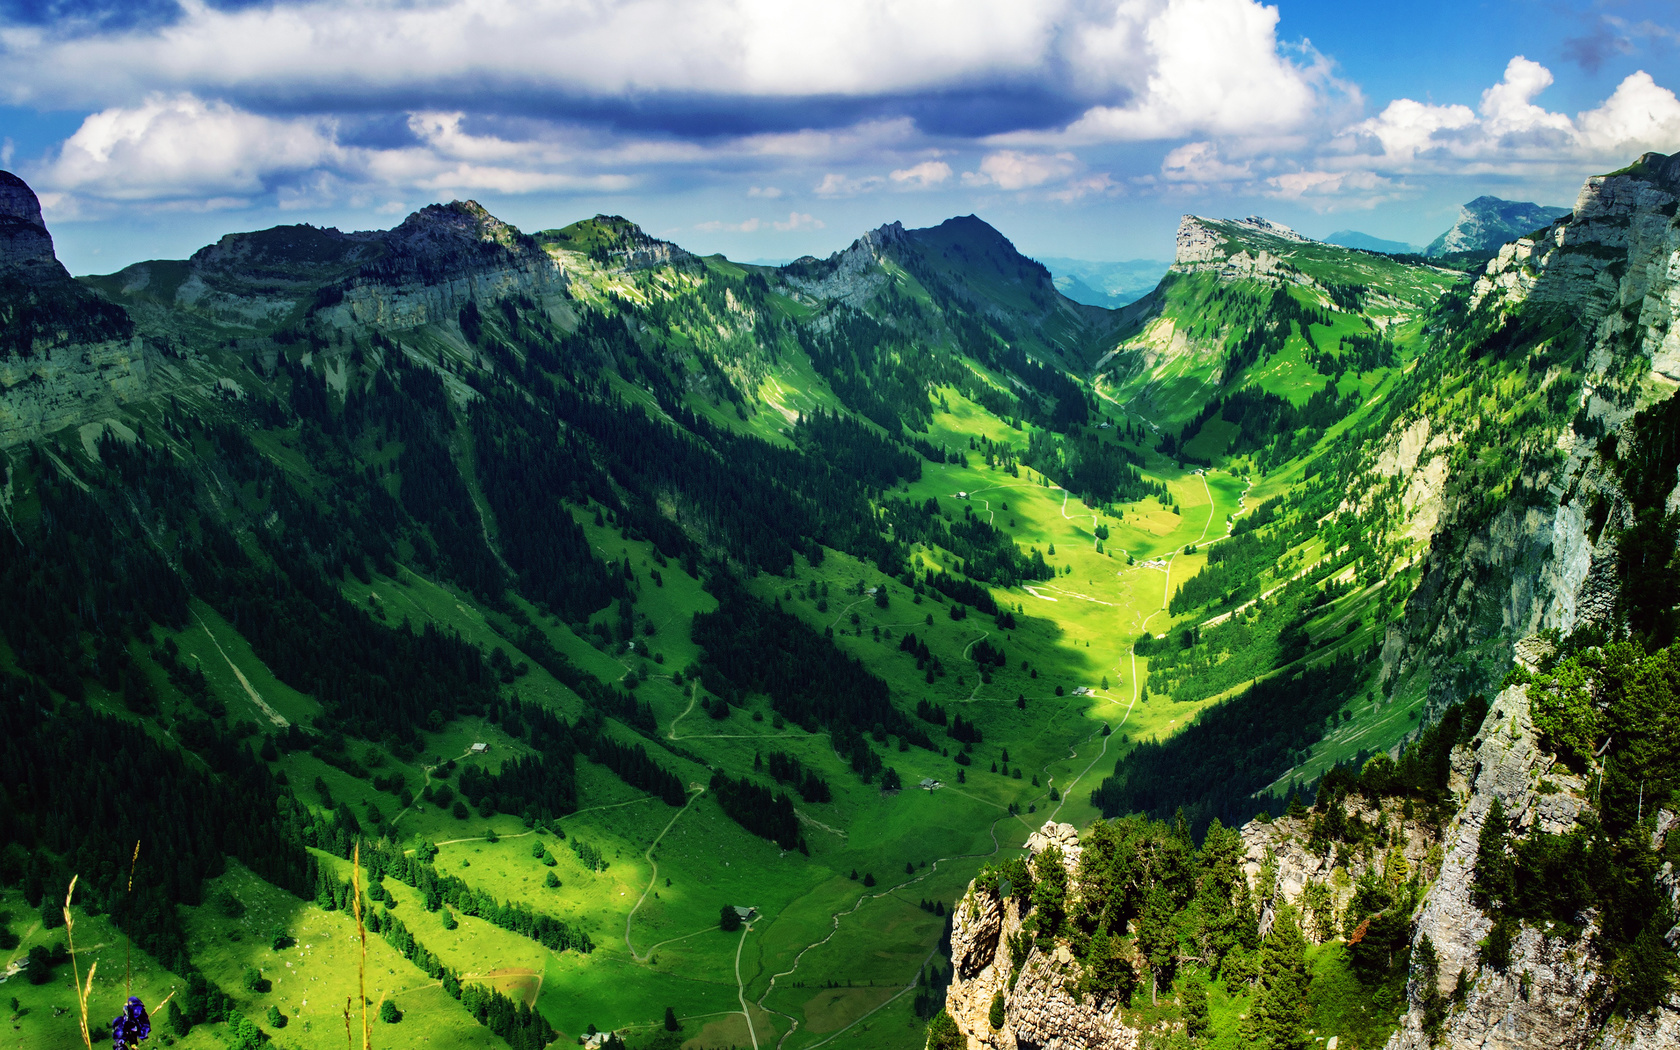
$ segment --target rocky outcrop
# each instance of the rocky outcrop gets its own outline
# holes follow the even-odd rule
[[[1439,830],[1422,819],[1408,818],[1392,799],[1372,802],[1354,794],[1338,802],[1347,817],[1394,835],[1394,843],[1388,850],[1366,846],[1350,850],[1332,847],[1321,852],[1310,847],[1310,816],[1251,820],[1240,831],[1244,849],[1244,870],[1261,908],[1260,928],[1263,933],[1271,928],[1272,921],[1279,908],[1288,905],[1305,915],[1307,886],[1320,884],[1329,890],[1333,929],[1316,929],[1309,920],[1307,933],[1318,941],[1335,935],[1359,880],[1369,872],[1391,875],[1397,883],[1420,869],[1429,878],[1439,866]]]
[[[1442,495],[1448,472],[1448,451],[1459,441],[1459,435],[1445,432],[1434,432],[1430,420],[1420,416],[1403,429],[1394,434],[1379,448],[1375,473],[1384,478],[1397,478],[1404,487],[1400,494],[1400,504],[1405,516],[1404,532],[1412,540],[1425,543],[1433,533],[1443,508]]]
[[[784,269],[784,276],[790,285],[817,300],[839,301],[860,309],[884,289],[893,280],[883,265],[893,251],[908,246],[908,238],[902,223],[895,221],[864,234],[845,250],[823,260],[807,257],[796,261]]]
[[[1480,833],[1495,799],[1499,800],[1517,832],[1565,833],[1591,814],[1589,785],[1560,766],[1538,746],[1525,684],[1501,691],[1472,742],[1454,751],[1452,785],[1465,801],[1445,830],[1443,867],[1416,917],[1414,945],[1429,937],[1439,958],[1438,991],[1447,996],[1462,984],[1468,991],[1448,1016],[1437,1040],[1425,1032],[1420,979],[1415,971],[1408,988],[1409,1008],[1387,1050],[1527,1050],[1583,1050],[1588,1047],[1642,1049],[1680,1045],[1680,997],[1672,997],[1651,1016],[1607,1026],[1594,1010],[1599,979],[1591,943],[1598,920],[1588,911],[1578,931],[1542,930],[1526,924],[1513,942],[1509,966],[1501,971],[1478,961],[1479,944],[1494,924],[1471,899]]]
[[[1023,943],[1020,902],[972,883],[953,914],[952,951],[953,981],[947,993],[945,1008],[968,1039],[969,1050],[1136,1050],[1139,1033],[1120,1021],[1118,997],[1076,993],[1081,968],[1064,945],[1045,951],[1034,945],[1017,959],[1010,945]],[[1078,836],[1071,825],[1048,822],[1028,839],[1027,850],[1034,856],[1053,845],[1062,850],[1064,863],[1072,874],[1079,854]],[[994,1029],[989,1016],[994,996],[1002,992],[1006,1002],[1004,1024]]]
[[[58,262],[34,192],[17,176],[0,171],[0,447],[8,447],[62,427],[84,423],[147,394],[154,361],[124,310],[81,287]]]
[[[33,192],[23,180],[10,172],[0,171],[0,271],[10,271],[28,280],[68,281],[69,275],[56,258],[52,238],[46,228],[38,200]]]
[[[1290,278],[1293,269],[1279,252],[1292,243],[1304,243],[1309,240],[1289,228],[1254,216],[1244,220],[1218,220],[1186,214],[1181,220],[1177,233],[1173,271],[1184,273],[1213,272],[1226,279],[1250,278],[1279,282]]]
[[[1458,253],[1489,252],[1569,213],[1566,209],[1540,205],[1530,202],[1515,202],[1484,195],[1461,206],[1458,218],[1452,226],[1425,249],[1425,254],[1434,257]]]

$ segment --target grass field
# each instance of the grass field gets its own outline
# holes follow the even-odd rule
[[[1104,514],[1026,471],[1018,478],[982,467],[930,466],[905,494],[960,514],[963,502],[1026,545],[1054,550],[1055,579],[996,596],[1018,612],[1014,631],[950,617],[945,599],[922,596],[839,552],[784,577],[759,576],[752,586],[834,638],[904,695],[928,696],[981,725],[985,738],[966,770],[938,752],[889,750],[887,758],[908,785],[932,776],[945,787],[886,794],[852,776],[823,734],[773,726],[768,708],[748,706],[716,722],[668,674],[698,658],[686,622],[715,601],[673,563],[652,584],[653,550],[580,509],[576,518],[603,557],[628,558],[638,575],[637,610],[653,629],[627,651],[527,610],[560,650],[603,679],[617,680],[633,667],[647,674],[636,695],[653,706],[662,738],[722,769],[749,768],[755,753],[786,750],[829,779],[835,798],[824,805],[798,804],[812,855],[788,854],[740,830],[701,789],[709,771],[674,753],[658,757],[696,787],[687,806],[676,808],[628,788],[605,771],[579,760],[579,812],[559,822],[565,841],[503,815],[462,819],[420,801],[403,810],[392,796],[303,753],[285,757],[282,765],[307,802],[319,777],[338,804],[379,807],[402,831],[438,844],[437,867],[484,890],[581,924],[596,944],[591,955],[556,954],[468,916],[448,935],[403,886],[389,883],[400,916],[446,963],[528,997],[565,1034],[645,1025],[672,1007],[694,1046],[748,1045],[788,1037],[783,1046],[872,1046],[920,1041],[909,994],[943,924],[917,902],[956,899],[982,859],[1019,846],[1049,816],[1084,824],[1096,815],[1087,798],[1126,740],[1171,733],[1194,708],[1139,699],[1135,683],[1147,667],[1129,653],[1138,631],[1166,629],[1164,601],[1203,559],[1183,549],[1224,533],[1245,483],[1226,474],[1162,474],[1179,513],[1152,501]],[[344,592],[390,621],[434,622],[486,647],[514,648],[496,631],[497,617],[465,596],[406,570]],[[412,792],[445,760],[499,764],[522,746],[469,719],[432,735],[404,778]],[[219,696],[241,688],[232,667],[289,717],[308,717],[307,699],[290,695],[241,647],[222,638],[224,677],[213,682]],[[969,436],[1021,441],[1021,434],[955,395],[936,422],[935,439],[965,445]],[[578,698],[535,665],[515,686],[521,695],[575,715]],[[928,686],[896,641],[914,630],[949,671]],[[755,906],[759,917],[739,936],[717,931],[717,910],[725,903]],[[983,683],[968,653],[980,639],[1004,648],[1010,659]],[[579,839],[600,850],[609,867],[591,872],[568,846]],[[208,664],[217,622],[209,628],[188,652]],[[550,869],[531,855],[539,840],[558,863]],[[885,586],[886,608],[857,590]],[[489,756],[464,757],[473,742],[490,743]],[[1093,532],[1099,522],[1111,530],[1100,552]],[[402,768],[392,756],[379,755],[382,770]],[[552,869],[562,886],[543,884]]]

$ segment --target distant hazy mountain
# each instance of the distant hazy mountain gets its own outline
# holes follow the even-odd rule
[[[1075,301],[1089,305],[1117,308],[1130,304],[1152,291],[1170,265],[1169,261],[1139,259],[1123,261],[1107,262],[1059,258],[1043,258],[1042,262],[1052,273],[1055,286],[1062,294]]]
[[[1342,230],[1333,233],[1324,238],[1326,243],[1352,248],[1389,254],[1410,254],[1419,252],[1419,247],[1407,243],[1379,238],[1359,231],[1349,230]]]
[[[1484,195],[1462,206],[1457,222],[1427,247],[1424,253],[1432,257],[1465,252],[1492,252],[1504,243],[1525,235],[1561,216],[1569,214],[1570,208],[1545,206],[1529,202],[1515,202]]]

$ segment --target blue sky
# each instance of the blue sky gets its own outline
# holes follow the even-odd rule
[[[353,228],[387,227],[426,202],[471,197],[526,230],[554,226],[599,212],[620,213],[692,249],[746,259],[826,254],[885,221],[924,225],[971,211],[992,222],[1029,254],[1094,259],[1168,258],[1180,214],[1264,215],[1316,236],[1346,228],[1422,244],[1451,223],[1458,204],[1482,193],[1568,205],[1585,176],[1623,165],[1645,150],[1680,151],[1680,5],[1673,0],[1418,0],[1391,4],[1282,0],[849,0],[846,4],[751,0],[0,0],[0,159],[40,192],[62,257],[74,272],[105,272],[142,258],[183,256],[224,232],[296,221]]]

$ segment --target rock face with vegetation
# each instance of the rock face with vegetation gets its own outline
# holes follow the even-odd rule
[[[1673,745],[1680,723],[1676,647],[1647,655],[1636,643],[1621,642],[1543,655],[1540,673],[1517,672],[1518,682],[1498,694],[1477,734],[1453,754],[1453,782],[1465,800],[1447,828],[1445,866],[1416,916],[1409,1007],[1391,1050],[1423,1050],[1428,1047],[1660,1048],[1680,1041],[1680,999],[1672,985],[1680,964],[1675,885],[1672,798],[1680,767]]]
[[[1444,456],[1449,475],[1434,494],[1437,522],[1422,577],[1387,651],[1390,678],[1426,672],[1437,703],[1488,687],[1508,661],[1514,641],[1536,630],[1570,631],[1627,617],[1645,623],[1649,574],[1644,553],[1677,487],[1664,400],[1680,345],[1672,323],[1680,298],[1680,230],[1674,215],[1680,192],[1680,160],[1649,153],[1629,169],[1586,181],[1574,212],[1556,219],[1536,236],[1507,243],[1472,286],[1461,311],[1442,316],[1441,341],[1471,349],[1466,360],[1444,355],[1426,363],[1418,379],[1434,388],[1397,416],[1399,426],[1455,427],[1460,439]],[[1508,415],[1509,424],[1490,429],[1490,412],[1475,410],[1493,390],[1528,391],[1533,407]],[[1636,571],[1645,582],[1623,586]]]
[[[1302,1037],[1337,1038],[1339,1046],[1416,1050],[1496,1047],[1578,1050],[1594,1046],[1652,1050],[1680,1039],[1680,886],[1675,874],[1679,820],[1663,805],[1680,782],[1680,645],[1648,655],[1637,643],[1584,644],[1565,655],[1538,639],[1528,650],[1540,671],[1520,667],[1494,700],[1453,707],[1396,760],[1378,755],[1356,774],[1339,768],[1319,784],[1315,805],[1253,820],[1236,836],[1215,824],[1198,852],[1166,825],[1099,823],[1081,841],[1070,826],[1047,824],[1028,841],[1029,857],[983,871],[956,908],[947,1022],[974,1047],[1189,1045],[1300,1045]],[[1229,1008],[1207,1014],[1208,994]]]
[[[1008,888],[986,881],[974,884],[953,912],[952,955],[953,980],[946,994],[945,1009],[961,1030],[974,1037],[970,1044],[998,1050],[1027,1050],[1034,1047],[1083,1046],[1098,1050],[1131,1050],[1138,1045],[1138,1032],[1119,1021],[1116,992],[1089,994],[1081,989],[1082,968],[1065,946],[1048,941],[1042,949],[1023,921],[1032,914],[1031,879]],[[1077,876],[1080,849],[1077,832],[1071,825],[1047,822],[1027,840],[1030,861],[1023,871],[1054,863],[1060,863],[1065,879]],[[994,1025],[994,1003],[1001,998],[1004,1016]]]

